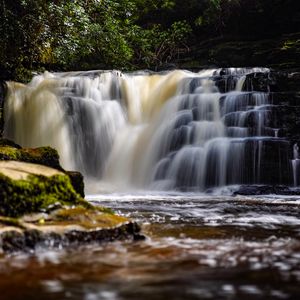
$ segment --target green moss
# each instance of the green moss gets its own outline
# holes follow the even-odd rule
[[[115,215],[108,213],[102,212],[98,209],[93,208],[88,210],[86,207],[79,206],[75,206],[77,207],[65,208],[54,211],[51,215],[50,221],[46,221],[42,226],[55,225],[62,225],[66,226],[75,224],[81,226],[86,229],[105,228],[109,228],[113,227],[118,226],[122,223],[128,222],[128,219],[124,217]]]
[[[94,208],[100,212],[102,212],[108,214],[115,215],[115,212],[110,208],[105,207],[101,206],[97,206]]]
[[[9,146],[14,148],[21,149],[22,147],[14,142],[8,139],[0,138],[0,147]]]
[[[0,160],[18,160],[20,156],[20,150],[10,146],[3,146],[5,147],[0,147]]]
[[[299,50],[300,43],[300,39],[293,40],[289,39],[287,40],[285,40],[282,45],[281,50],[285,50],[296,49],[294,50],[298,49]]]
[[[28,148],[22,148],[18,145],[11,141],[4,139],[0,139],[0,160],[12,160],[25,162],[38,164],[48,166],[64,172],[70,177],[71,183],[75,190],[79,195],[84,198],[84,183],[83,176],[78,172],[65,171],[61,166],[59,162],[59,156],[58,152],[54,149],[50,147]]]
[[[0,147],[0,160],[15,160],[39,164],[51,167],[59,170],[63,170],[59,163],[59,157],[58,152],[54,149],[50,147],[43,147],[31,149],[20,149],[15,147],[11,145],[7,145]]]
[[[23,229],[24,229],[24,227],[19,220],[15,218],[5,217],[0,216],[0,225],[6,226],[10,226],[17,227]]]
[[[68,177],[63,175],[57,175],[49,177],[41,176],[31,175],[25,180],[13,180],[5,176],[0,174],[0,184],[1,188],[0,193],[0,215],[13,217],[17,217],[27,213],[46,211],[54,207],[65,205],[76,205],[80,203],[90,208],[90,205],[81,198],[74,190]]]

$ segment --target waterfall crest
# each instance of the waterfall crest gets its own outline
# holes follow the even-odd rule
[[[293,184],[293,170],[289,154],[289,142],[278,136],[278,128],[271,122],[272,106],[269,93],[246,89],[248,73],[269,73],[268,69],[257,68],[251,69],[231,69],[207,70],[196,73],[181,70],[153,74],[144,72],[125,74],[118,71],[104,71],[61,73],[47,73],[35,77],[30,84],[23,86],[13,83],[8,83],[9,91],[5,105],[5,121],[4,136],[26,147],[33,147],[50,145],[58,150],[63,167],[80,171],[86,176],[87,180],[97,187],[104,183],[115,189],[128,189],[181,190],[204,191],[212,187],[234,184]]]

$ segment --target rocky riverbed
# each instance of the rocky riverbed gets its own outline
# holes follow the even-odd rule
[[[0,283],[1,299],[76,299],[80,300],[103,299],[119,300],[128,299],[225,299],[299,299],[300,270],[299,196],[261,196],[251,197],[210,196],[197,194],[179,193],[143,193],[97,195],[87,196],[88,201],[96,205],[109,207],[125,217],[133,219],[142,225],[143,233],[148,237],[139,243],[125,242],[106,243],[71,247],[63,249],[39,247],[33,251],[6,256],[0,255]]]

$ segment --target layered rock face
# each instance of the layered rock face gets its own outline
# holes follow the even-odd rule
[[[297,187],[300,185],[300,157],[299,153],[300,137],[300,73],[296,71],[278,71],[272,70],[269,72],[256,72],[248,74],[244,77],[241,89],[244,93],[236,103],[232,111],[234,118],[228,118],[228,125],[242,125],[250,131],[250,135],[257,136],[274,137],[263,142],[259,146],[261,166],[260,164],[261,179],[268,178],[268,180],[262,180],[261,182],[270,186],[260,187],[246,187],[240,190],[242,194],[267,194],[271,193],[286,194],[300,193],[295,190],[288,191],[285,187],[270,187],[282,184]],[[236,76],[225,70],[223,74],[215,81],[220,90],[226,92],[231,90],[237,80]],[[249,160],[248,169],[252,172],[253,164],[251,162],[255,149],[249,142],[246,160]],[[224,107],[226,104],[226,99],[224,99]]]
[[[268,193],[275,191],[294,194],[293,188],[289,193],[286,188],[274,189],[267,186],[281,186],[297,187],[300,183],[300,164],[299,155],[300,133],[300,95],[299,83],[300,73],[277,71],[266,68],[225,68],[214,70],[207,74],[207,78],[196,77],[184,79],[184,92],[180,99],[177,117],[174,123],[169,140],[162,152],[162,159],[158,165],[155,180],[164,182],[168,179],[175,180],[175,186],[183,190],[197,190],[200,184],[200,190],[209,191],[216,186],[229,185],[266,185],[265,189],[258,189],[260,193]],[[254,190],[247,188],[248,193]]]

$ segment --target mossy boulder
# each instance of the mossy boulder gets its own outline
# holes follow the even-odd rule
[[[12,143],[1,146],[0,142],[0,160],[14,160],[26,162],[39,164],[51,167],[60,170],[64,170],[60,165],[58,152],[54,149],[50,147],[44,147],[23,149],[16,146],[18,145],[13,145]],[[4,142],[8,143],[7,141]]]
[[[83,176],[77,172],[67,172],[43,165],[13,160],[1,160],[0,166],[0,252],[31,251],[37,247],[58,248],[79,245],[107,242],[126,239],[139,240],[145,238],[139,234],[140,229],[138,225],[124,217],[115,215],[110,209],[94,206],[84,200],[81,196],[83,192]],[[28,152],[31,160],[39,156],[39,150],[31,149],[21,149],[6,145],[1,148],[2,157],[7,158],[27,157]]]
[[[57,206],[70,205],[76,205],[84,203],[88,206],[89,204],[83,200],[79,194],[74,189],[68,176],[62,172],[52,168],[36,164],[13,161],[2,161],[0,164],[0,184],[1,188],[0,193],[0,215],[17,217],[27,213],[45,211]]]
[[[5,139],[0,139],[0,161],[19,161],[48,166],[49,167],[54,168],[60,171],[69,176],[72,185],[76,192],[83,198],[85,197],[84,190],[84,184],[83,177],[80,172],[69,171],[65,171],[61,166],[59,160],[59,156],[58,152],[54,149],[50,147],[28,148],[23,148],[17,144],[12,141]]]
[[[25,180],[12,180],[6,176],[0,175],[0,184],[2,188],[0,192],[0,214],[6,216],[19,216],[27,213],[41,211],[46,211],[58,205],[75,205],[79,197],[74,191],[67,176],[56,175],[49,178],[42,176],[30,176]]]

